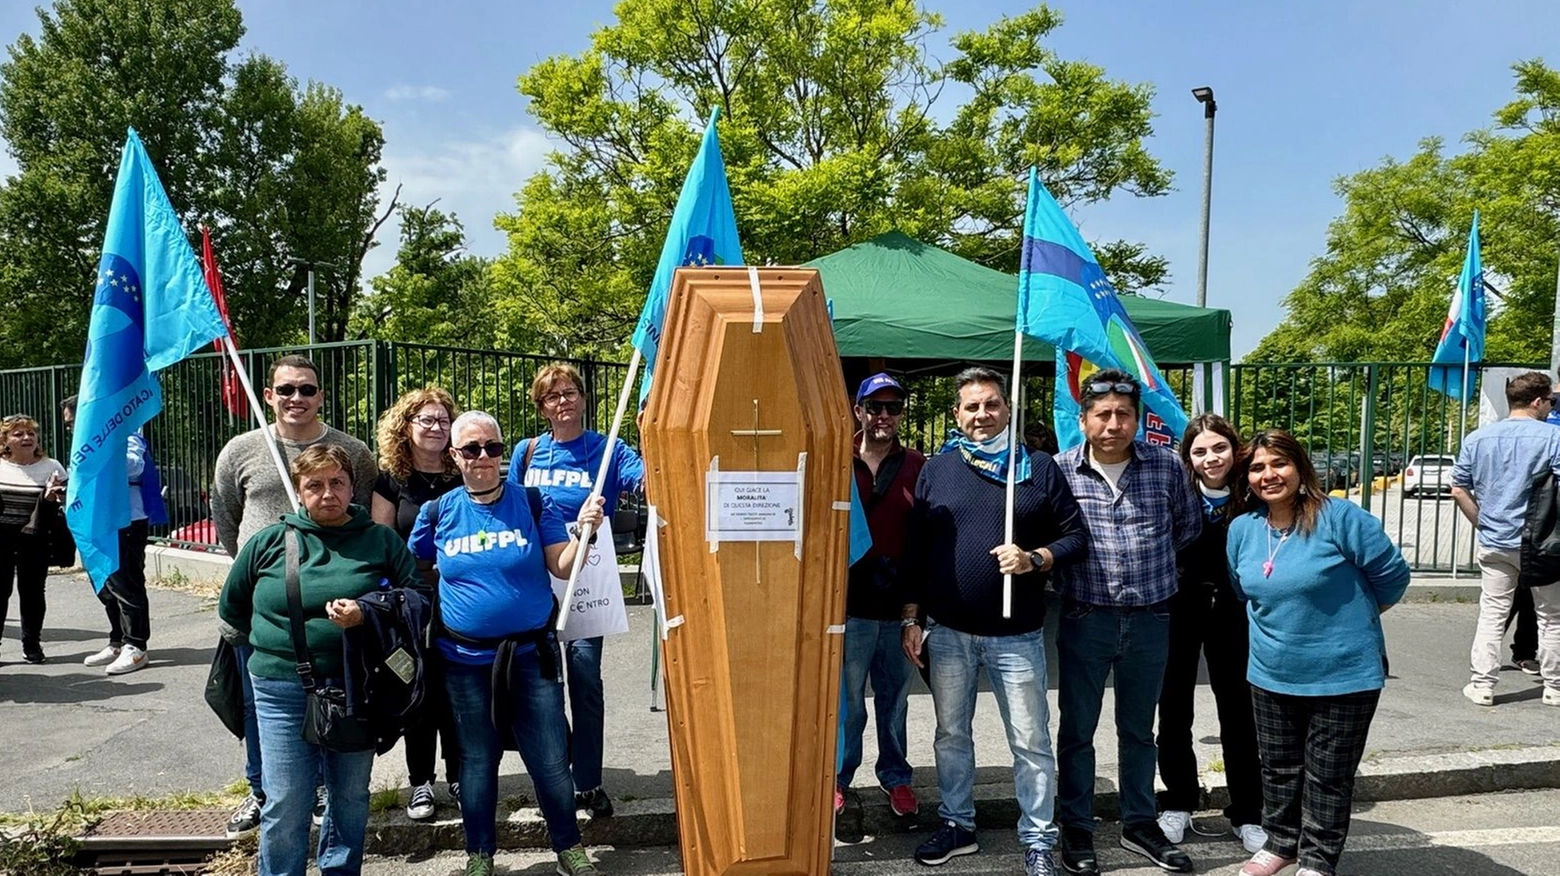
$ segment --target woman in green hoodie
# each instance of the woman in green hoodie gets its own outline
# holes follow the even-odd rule
[[[360,873],[367,818],[373,751],[342,753],[312,745],[301,738],[306,695],[295,667],[299,660],[292,643],[287,594],[285,547],[288,529],[296,531],[299,543],[299,578],[307,644],[320,683],[341,686],[342,631],[363,622],[357,598],[386,586],[421,587],[414,559],[394,530],[374,523],[367,509],[350,503],[353,492],[351,456],[338,446],[322,444],[308,448],[294,460],[290,472],[304,509],[257,533],[239,552],[218,603],[220,619],[248,637],[253,653],[248,665],[255,695],[266,797],[261,814],[259,873],[263,876],[303,876],[307,864],[309,832],[317,779],[322,766],[328,799],[316,858],[322,876]]]

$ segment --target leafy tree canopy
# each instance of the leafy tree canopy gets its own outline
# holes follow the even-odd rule
[[[943,21],[911,0],[625,0],[583,53],[547,58],[519,78],[533,115],[561,147],[517,195],[519,210],[497,219],[510,244],[491,272],[502,341],[516,347],[574,354],[616,352],[627,338],[649,284],[683,176],[697,149],[702,121],[719,105],[721,143],[748,262],[796,264],[895,228],[998,269],[1016,270],[1027,167],[1033,164],[1062,204],[1086,204],[1119,193],[1153,197],[1167,192],[1171,175],[1143,146],[1152,131],[1151,86],[1111,80],[1100,67],[1060,57],[1044,43],[1062,19],[1046,5],[952,38],[952,59],[940,61],[933,51]],[[1096,249],[1123,291],[1157,286],[1167,278],[1167,262],[1131,241],[1106,241]]]

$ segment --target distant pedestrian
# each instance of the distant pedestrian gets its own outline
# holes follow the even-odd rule
[[[1454,463],[1452,495],[1460,510],[1476,527],[1481,584],[1479,615],[1470,652],[1471,679],[1463,692],[1475,705],[1494,705],[1494,689],[1499,678],[1501,645],[1518,588],[1525,518],[1535,481],[1548,473],[1560,478],[1560,431],[1543,421],[1551,413],[1552,385],[1547,373],[1532,371],[1511,378],[1505,390],[1510,413],[1506,419],[1478,429],[1466,437]],[[1560,585],[1529,587],[1537,622],[1537,655],[1544,686],[1542,703],[1560,707]]]
[[[1350,501],[1325,496],[1307,452],[1289,433],[1270,429],[1253,436],[1233,483],[1244,488],[1243,512],[1230,525],[1227,551],[1232,587],[1247,604],[1251,658],[1248,666],[1263,779],[1265,846],[1242,867],[1241,876],[1272,876],[1299,861],[1297,876],[1335,875],[1349,830],[1355,776],[1385,680],[1386,645],[1379,615],[1402,599],[1411,575],[1399,549],[1388,539],[1380,521]]]
[[[64,495],[65,469],[60,463],[44,455],[39,444],[38,421],[25,414],[13,414],[0,421],[0,633],[2,633],[14,582],[19,598],[23,659],[30,664],[43,664],[46,658],[40,642],[46,611],[45,591],[49,557],[47,532],[32,531],[40,514],[57,515]]]

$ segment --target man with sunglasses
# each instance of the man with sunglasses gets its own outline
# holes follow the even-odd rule
[[[1169,650],[1169,600],[1177,588],[1176,552],[1194,542],[1201,530],[1201,502],[1185,469],[1175,452],[1137,439],[1142,410],[1140,385],[1135,377],[1119,369],[1101,369],[1082,386],[1079,421],[1086,443],[1061,452],[1057,458],[1091,532],[1087,559],[1062,571],[1055,582],[1063,598],[1058,636],[1060,721],[1057,754],[1060,765],[1057,801],[1062,867],[1072,874],[1100,873],[1094,847],[1095,737],[1108,676],[1113,673],[1118,744],[1122,847],[1147,857],[1162,870],[1192,872],[1190,856],[1168,841],[1158,824],[1154,780],[1157,758],[1154,721]]]
[[[275,360],[262,396],[275,415],[274,425],[245,432],[228,442],[218,455],[209,501],[212,520],[221,546],[234,558],[250,537],[298,509],[290,503],[282,478],[266,445],[273,440],[288,465],[307,448],[324,443],[341,447],[352,461],[353,503],[369,507],[378,470],[373,454],[361,441],[322,422],[318,416],[324,397],[315,363],[302,355],[288,355]],[[246,772],[252,792],[234,813],[226,828],[230,838],[256,831],[265,797],[260,785],[261,757],[252,696],[245,690]],[[224,629],[239,657],[241,675],[248,686],[247,659],[251,649],[244,638]],[[323,789],[315,806],[316,825],[324,818]]]
[[[844,794],[863,758],[862,738],[867,718],[865,695],[869,676],[873,691],[878,752],[875,769],[878,782],[897,816],[915,815],[919,804],[911,786],[912,770],[906,758],[907,700],[914,669],[901,650],[901,606],[905,601],[897,583],[903,562],[916,482],[926,460],[920,452],[903,447],[897,437],[907,393],[895,379],[881,372],[861,382],[855,397],[854,414],[861,428],[853,440],[855,477],[872,537],[872,547],[849,571],[844,642],[844,757],[839,767],[834,802],[837,813],[844,808]]]

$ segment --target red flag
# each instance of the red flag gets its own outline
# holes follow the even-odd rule
[[[206,280],[231,340],[233,334],[226,304],[223,283],[214,253],[209,228],[202,226],[202,265]],[[230,359],[224,358],[221,379],[221,393],[224,404],[233,415],[241,419],[247,417],[247,404],[233,365]],[[220,339],[214,346],[218,352],[222,351]],[[233,344],[236,351],[236,338]]]

